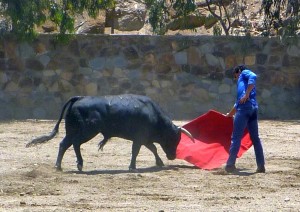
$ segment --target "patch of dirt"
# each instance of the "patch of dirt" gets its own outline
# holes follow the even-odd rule
[[[62,164],[63,172],[58,172],[54,169],[59,143],[64,136],[64,125],[60,126],[60,134],[55,138],[47,143],[25,149],[25,145],[35,137],[49,133],[55,125],[55,121],[27,120],[28,121],[0,122],[0,211],[300,211],[300,121],[260,121],[260,133],[265,152],[267,173],[263,174],[255,174],[256,165],[252,148],[239,159],[237,165],[239,172],[235,174],[226,174],[222,168],[211,171],[201,170],[186,162],[181,160],[168,161],[160,147],[158,147],[160,155],[166,166],[162,168],[155,167],[155,160],[151,153],[143,147],[137,159],[137,167],[140,172],[132,173],[128,171],[131,153],[131,141],[114,138],[109,141],[102,151],[98,151],[97,143],[101,140],[101,135],[82,145],[82,153],[84,161],[83,173],[77,171],[75,154],[72,147],[66,152]],[[180,126],[185,122],[175,122]]]

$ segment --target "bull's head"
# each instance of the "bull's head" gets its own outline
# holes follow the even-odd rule
[[[172,130],[167,130],[166,134],[164,136],[164,142],[160,144],[166,154],[167,158],[170,160],[174,160],[176,157],[176,153],[177,147],[180,141],[181,137],[181,133],[183,133],[190,137],[193,142],[194,142],[194,139],[190,133],[185,129],[181,127],[178,127],[174,125],[172,128]]]

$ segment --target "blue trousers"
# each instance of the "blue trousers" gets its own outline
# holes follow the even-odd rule
[[[233,130],[229,157],[227,161],[227,166],[235,165],[236,159],[240,148],[241,142],[242,137],[245,129],[247,127],[252,141],[255,153],[257,167],[262,167],[265,165],[265,161],[264,156],[262,144],[259,137],[258,129],[257,108],[255,107],[244,107],[242,108],[238,108],[235,115],[234,120]]]

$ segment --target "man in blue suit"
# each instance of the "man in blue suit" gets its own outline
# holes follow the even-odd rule
[[[257,169],[256,172],[259,173],[265,173],[265,162],[262,144],[259,137],[258,128],[258,105],[256,99],[256,90],[255,88],[257,75],[256,74],[243,65],[238,65],[240,66],[235,67],[233,73],[234,77],[237,81],[237,96],[236,101],[233,107],[230,112],[225,115],[228,117],[234,117],[234,121],[232,137],[229,157],[226,164],[225,169],[226,172],[231,173],[236,171],[236,166],[235,166],[237,155],[240,149],[241,141],[244,131],[247,127],[253,144],[256,158]]]

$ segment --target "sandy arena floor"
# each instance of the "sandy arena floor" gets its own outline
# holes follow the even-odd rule
[[[162,168],[155,167],[154,159],[151,153],[143,146],[137,160],[138,173],[132,173],[128,171],[131,153],[131,142],[116,138],[111,139],[104,148],[104,151],[98,151],[97,145],[101,138],[100,136],[82,145],[82,153],[84,161],[84,170],[81,174],[77,171],[75,154],[72,147],[67,151],[62,164],[63,172],[58,172],[54,169],[59,143],[64,136],[64,125],[60,124],[60,132],[57,137],[45,144],[25,149],[25,144],[35,137],[49,133],[55,125],[55,121],[29,121],[4,122],[0,123],[0,211],[158,211],[286,211],[300,211],[300,121],[260,121],[260,134],[264,145],[267,174],[255,174],[256,169],[253,148],[248,151],[242,158],[238,159],[237,167],[241,170],[236,174],[227,176],[222,169],[210,171],[201,170],[186,162],[181,160],[168,161],[159,146],[159,153],[166,166]],[[180,126],[185,122],[175,122]]]

